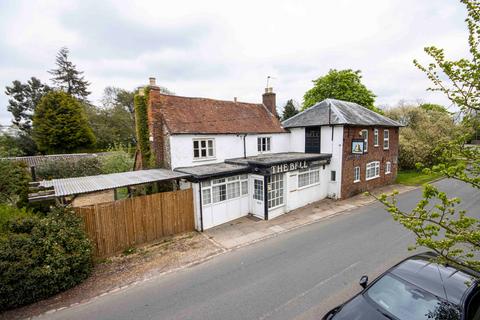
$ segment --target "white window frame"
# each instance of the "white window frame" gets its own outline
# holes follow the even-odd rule
[[[373,161],[366,164],[366,169],[365,176],[367,181],[370,180],[380,177],[380,161]],[[373,170],[373,175],[371,175],[372,173]]]
[[[268,208],[269,210],[277,208],[283,206],[285,203],[285,198],[284,194],[285,188],[285,181],[283,172],[278,174],[274,174],[267,177],[267,190]]]
[[[320,183],[320,167],[310,167],[312,168],[303,169],[299,170],[299,172],[297,176],[298,189],[300,189],[307,188],[312,186],[317,185]],[[302,178],[308,182],[306,184],[302,185],[301,186],[301,182]]]
[[[374,148],[379,146],[379,131],[376,127],[374,130],[373,143]]]
[[[389,161],[387,161],[385,167],[385,174],[391,174],[391,162]]]
[[[271,152],[271,142],[272,140],[270,136],[259,136],[261,137],[257,137],[257,151],[260,153],[266,153]]]
[[[204,181],[201,182],[202,194],[202,205],[205,206],[220,203],[231,200],[243,197],[248,196],[248,174],[243,174],[245,175],[227,177]],[[225,199],[218,201],[214,201],[214,189],[218,190],[218,188],[225,190]],[[210,202],[205,202],[206,198],[210,198]],[[207,193],[209,195],[206,197]]]
[[[368,150],[368,129],[364,129],[360,131],[361,133],[362,138],[364,138],[364,152],[367,152]],[[365,135],[363,134],[364,132],[365,134]]]
[[[360,166],[355,166],[354,169],[354,178],[353,182],[356,183],[360,182],[361,180],[361,171]]]
[[[193,157],[194,161],[198,161],[211,159],[215,159],[216,152],[215,151],[215,139],[213,138],[194,138],[192,141],[193,153]],[[198,150],[198,155],[196,158],[195,154],[195,150]],[[202,156],[202,151],[205,150],[205,156]],[[202,142],[205,142],[205,147],[202,147]],[[195,148],[195,144],[197,141],[198,148]],[[209,147],[209,142],[211,142],[212,146],[212,148]],[[210,156],[209,153],[210,149],[212,150],[212,154]]]
[[[254,184],[253,189],[254,187],[253,194],[253,199],[261,201],[264,201],[264,181],[259,179],[254,179]]]
[[[384,129],[383,138],[383,148],[384,150],[388,150],[389,148],[389,129]]]

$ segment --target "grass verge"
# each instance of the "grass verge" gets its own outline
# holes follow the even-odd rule
[[[437,179],[442,177],[442,174],[437,173],[425,174],[423,172],[416,170],[400,170],[397,175],[396,183],[405,185],[414,186],[423,184]]]

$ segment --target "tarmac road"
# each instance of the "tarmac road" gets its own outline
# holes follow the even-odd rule
[[[358,279],[366,273],[371,279],[411,253],[405,248],[413,242],[413,237],[392,219],[381,204],[375,203],[346,213],[222,255],[202,264],[138,284],[127,289],[100,297],[91,302],[41,316],[50,319],[286,319],[319,319],[327,311],[359,291]],[[444,179],[435,184],[453,196],[463,198],[462,207],[473,213],[473,209],[478,212],[480,207],[480,192],[460,182]],[[399,195],[401,208],[411,208],[420,197],[421,189]]]

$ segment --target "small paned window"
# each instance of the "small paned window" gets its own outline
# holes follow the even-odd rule
[[[298,186],[299,188],[319,183],[320,179],[320,168],[318,167],[315,167],[304,170],[298,170],[300,171],[298,175]]]
[[[378,129],[374,129],[373,143],[375,147],[378,147],[379,145],[379,133]]]
[[[378,161],[373,161],[375,162],[371,162],[366,165],[366,180],[370,180],[376,178],[380,176],[380,162]]]
[[[197,159],[212,158],[215,156],[214,147],[214,140],[212,139],[197,139],[193,140],[193,153],[194,159]]]
[[[267,152],[271,151],[271,138],[269,137],[258,137],[257,140],[257,146],[258,152]]]
[[[385,150],[389,149],[389,130],[387,129],[384,130],[383,143],[383,149]]]
[[[273,208],[284,204],[284,174],[275,174],[267,177],[268,185],[268,208]]]
[[[253,198],[257,200],[263,201],[264,200],[263,185],[263,180],[255,179],[254,182],[254,191]]]
[[[364,152],[367,152],[368,150],[368,131],[369,130],[365,129],[361,131],[361,135],[365,142],[364,147]]]
[[[386,162],[385,170],[385,174],[390,174],[391,172],[391,162]]]
[[[329,179],[333,182],[337,181],[336,180],[336,171],[331,171],[331,179]]]
[[[361,167],[357,166],[355,167],[354,168],[354,182],[360,182],[361,177],[360,175],[361,173],[360,168]]]

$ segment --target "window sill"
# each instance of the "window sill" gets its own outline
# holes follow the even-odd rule
[[[269,212],[271,210],[274,210],[282,207],[286,205],[285,204],[281,204],[274,207],[268,208]]]
[[[218,160],[217,159],[216,157],[215,157],[209,157],[205,158],[195,158],[191,161],[194,162],[210,161]]]
[[[391,174],[391,172],[385,172],[385,175],[387,175]]]
[[[383,150],[389,150],[389,148],[383,148]]]
[[[366,177],[366,181],[372,180],[381,177],[379,176],[373,176],[375,177],[367,178]]]
[[[361,182],[361,180],[354,180],[353,183],[357,183]]]

